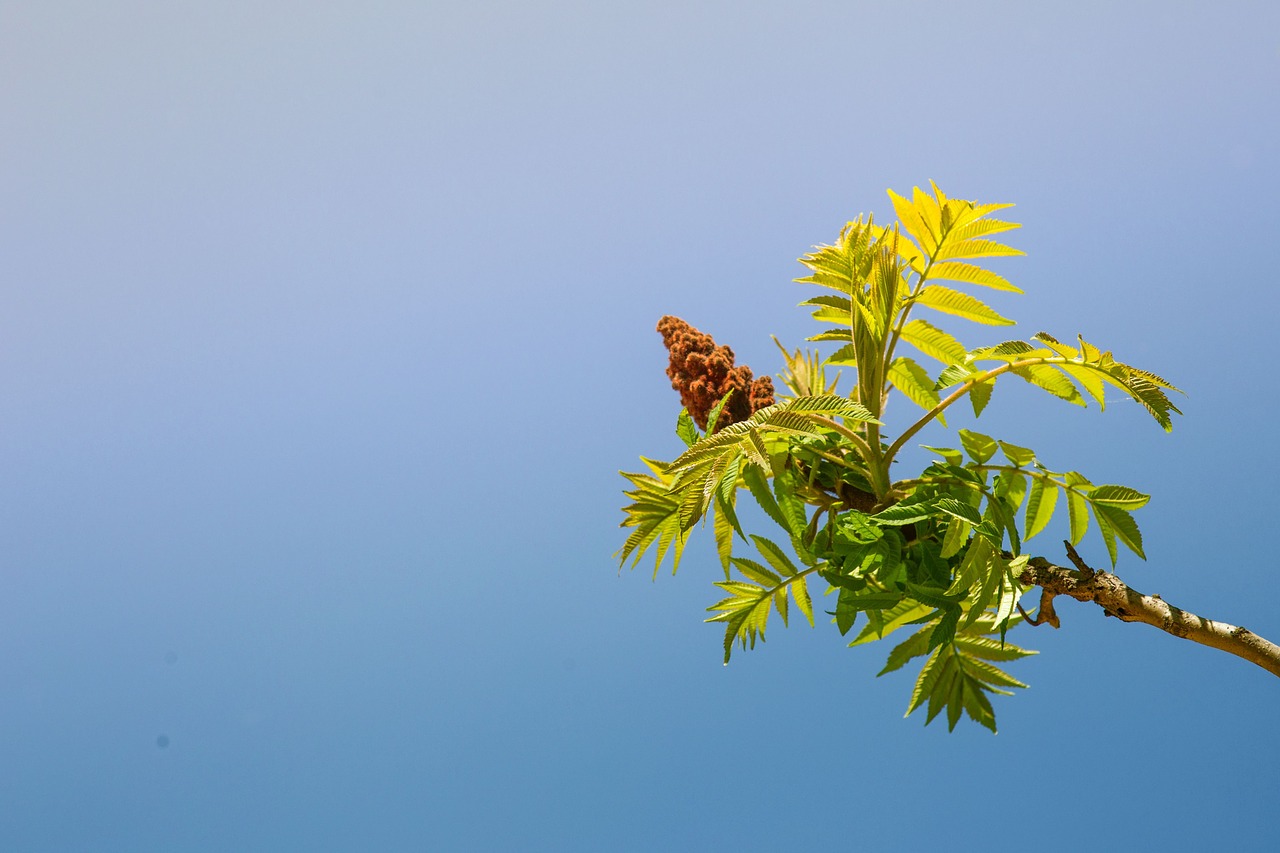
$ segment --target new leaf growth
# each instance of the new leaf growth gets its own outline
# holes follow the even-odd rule
[[[1166,392],[1178,390],[1156,374],[1130,366],[1080,337],[1071,346],[1046,333],[972,348],[942,327],[956,318],[989,327],[1013,324],[968,289],[1021,290],[979,262],[1022,253],[991,238],[1020,226],[991,216],[1009,206],[950,199],[934,185],[930,194],[915,188],[911,199],[889,192],[898,221],[889,227],[861,217],[845,225],[835,242],[800,258],[810,273],[797,281],[823,289],[804,302],[821,329],[808,339],[836,346],[827,357],[783,349],[785,396],[775,402],[771,382],[733,364],[733,353],[676,317],[663,317],[658,327],[671,356],[668,375],[684,406],[676,428],[688,449],[670,463],[644,459],[648,471],[622,474],[631,482],[623,527],[632,529],[619,554],[624,565],[653,550],[656,570],[669,552],[676,569],[690,530],[710,518],[724,575],[709,621],[724,623],[724,659],[764,638],[771,612],[787,623],[791,604],[812,624],[811,580],[834,597],[833,623],[853,646],[894,638],[883,673],[923,658],[906,713],[925,708],[926,723],[944,712],[952,729],[963,715],[995,731],[991,695],[1026,686],[1002,667],[1031,653],[1006,641],[1006,633],[1024,619],[1020,600],[1045,563],[1031,561],[1023,548],[1065,505],[1073,545],[1095,528],[1115,566],[1121,546],[1144,558],[1142,537],[1133,515],[1149,498],[1128,486],[1094,483],[1078,471],[1053,469],[1027,447],[961,428],[957,447],[929,447],[936,459],[912,477],[895,479],[890,468],[903,447],[927,427],[945,428],[948,411],[964,400],[979,417],[1001,381],[1013,376],[1071,404],[1105,403],[1107,386],[1138,402],[1166,432],[1179,412]],[[744,491],[781,530],[773,539],[744,531],[735,508]],[[895,391],[920,410],[919,417],[897,436],[885,435],[881,416]],[[831,365],[852,370],[849,390],[826,374]],[[735,550],[735,539],[752,547],[745,555]]]

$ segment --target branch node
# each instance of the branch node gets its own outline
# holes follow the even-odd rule
[[[1060,628],[1060,619],[1056,613],[1053,603],[1054,594],[1047,589],[1042,588],[1039,610],[1038,614],[1033,618],[1022,608],[1021,603],[1017,604],[1017,609],[1029,625],[1036,626],[1047,623],[1055,629]]]
[[[1084,582],[1092,581],[1095,575],[1095,570],[1085,563],[1069,540],[1064,540],[1067,556],[1081,574]]]

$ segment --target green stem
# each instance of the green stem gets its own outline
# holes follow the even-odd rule
[[[1072,486],[1064,481],[1055,480],[1051,474],[1043,471],[1011,465],[1000,465],[975,464],[966,466],[967,470],[1017,473],[1037,479],[1042,479],[1062,489],[1072,489]],[[916,485],[923,485],[947,482],[966,482],[962,478],[954,477],[938,476],[940,477],[924,477],[898,481],[893,484],[895,489],[912,487]]]
[[[867,475],[868,471],[863,467],[851,464],[848,460],[817,448],[807,448],[808,451],[840,466],[847,469],[863,475]]]
[[[1055,480],[1052,475],[1046,472],[1012,465],[996,465],[978,464],[973,466],[971,470],[1017,473],[1044,480],[1060,488],[1069,490],[1073,488],[1065,481]]]
[[[910,293],[896,323],[889,339],[884,358],[884,362],[887,366],[891,361],[902,332],[904,328],[911,310],[922,289],[934,262],[931,258],[927,263],[919,278]]]
[[[944,484],[965,486],[989,496],[989,490],[984,484],[975,482],[958,477],[922,477],[899,481],[892,484],[895,490],[905,489],[923,485],[939,485]]]
[[[832,429],[848,440],[867,464],[867,471],[874,486],[877,477],[877,464],[879,458],[870,445],[864,438],[848,427],[830,418],[818,415],[809,416],[814,422],[819,423]]]
[[[1007,362],[999,366],[972,376],[958,387],[957,390],[941,401],[901,434],[884,455],[886,469],[903,445],[931,421],[967,394],[977,385],[1017,369],[1041,364],[1074,363],[1063,357],[1038,357],[1011,362]]]

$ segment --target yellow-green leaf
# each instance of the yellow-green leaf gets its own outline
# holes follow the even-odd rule
[[[1070,539],[1073,544],[1079,543],[1087,531],[1088,525],[1088,514],[1087,503],[1083,495],[1073,490],[1067,490],[1070,527]]]
[[[974,284],[999,290],[1020,293],[1024,292],[1002,277],[995,273],[975,265],[959,262],[943,262],[934,264],[929,271],[929,280],[946,280]]]
[[[1031,384],[1035,385],[1064,400],[1076,405],[1084,406],[1085,402],[1072,382],[1069,378],[1053,366],[1045,364],[1034,364],[1013,369],[1013,372]]]
[[[1007,256],[1020,256],[1026,253],[995,241],[975,239],[953,242],[948,240],[939,249],[934,258],[935,262],[950,259]]]
[[[1025,520],[1025,533],[1024,540],[1028,540],[1044,530],[1052,517],[1058,495],[1058,486],[1048,483],[1042,477],[1035,477],[1032,483],[1026,507]]]
[[[1100,407],[1105,411],[1105,383],[1096,370],[1085,366],[1074,364],[1061,364],[1060,368],[1079,383],[1090,396],[1097,401]]]
[[[901,339],[912,345],[925,354],[947,365],[963,361],[966,351],[963,345],[948,333],[921,319],[913,319],[902,328]]]
[[[892,363],[887,373],[888,381],[909,399],[927,411],[938,405],[940,398],[933,381],[926,371],[912,359],[904,356],[896,358]],[[939,422],[945,427],[945,422],[939,414]]]
[[[932,255],[937,246],[937,240],[936,231],[931,229],[922,212],[910,201],[889,189],[888,193],[901,226],[915,241],[918,246],[928,255]],[[917,187],[915,191],[918,199],[920,192]]]
[[[1095,487],[1089,494],[1089,500],[1096,504],[1104,504],[1128,511],[1138,509],[1146,505],[1150,501],[1150,496],[1129,487],[1119,485],[1106,484]]]
[[[918,304],[980,323],[990,325],[1013,325],[1014,321],[1004,317],[994,310],[974,297],[942,286],[931,285],[925,287],[916,298]]]
[[[790,586],[793,598],[796,604],[807,619],[811,627],[814,625],[814,620],[811,599],[807,587],[807,582],[805,576],[800,576],[790,581]]]

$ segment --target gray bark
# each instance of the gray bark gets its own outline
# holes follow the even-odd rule
[[[1208,619],[1170,605],[1157,595],[1145,595],[1131,588],[1114,574],[1096,571],[1084,564],[1070,544],[1065,542],[1075,569],[1054,565],[1043,558],[1033,558],[1019,577],[1023,585],[1041,587],[1041,608],[1036,617],[1026,616],[1031,624],[1049,623],[1056,628],[1060,622],[1053,606],[1053,598],[1061,594],[1083,602],[1093,602],[1102,608],[1105,614],[1127,622],[1139,622],[1151,625],[1175,636],[1232,654],[1254,663],[1276,676],[1280,676],[1280,647],[1243,627]]]

